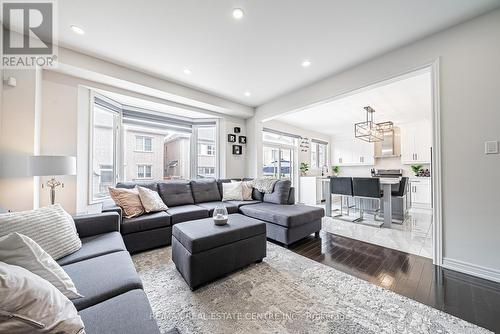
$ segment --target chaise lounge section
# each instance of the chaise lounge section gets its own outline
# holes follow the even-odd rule
[[[76,228],[82,242],[82,246],[80,250],[58,260],[58,262],[73,281],[77,289],[84,297],[72,300],[80,315],[85,325],[86,334],[133,334],[137,333],[152,334],[160,334],[159,329],[152,315],[152,311],[148,300],[142,288],[142,284],[120,234],[120,216],[116,211],[93,215],[86,215],[74,217]],[[103,268],[113,268],[113,270],[103,270]]]
[[[267,238],[283,244],[287,246],[313,233],[319,233],[321,226],[321,219],[324,215],[324,209],[303,205],[295,204],[295,190],[288,180],[277,181],[274,186],[273,192],[264,194],[254,188],[251,201],[222,201],[222,193],[223,183],[231,182],[231,179],[199,179],[197,180],[177,180],[145,183],[125,182],[116,184],[118,188],[132,188],[136,186],[143,186],[158,192],[163,201],[170,209],[164,211],[146,214],[133,218],[124,218],[120,208],[116,206],[111,199],[103,203],[103,212],[115,212],[121,217],[121,231],[127,250],[134,253],[171,244],[173,226],[179,223],[211,217],[215,208],[221,205],[225,206],[229,214],[239,213],[265,222],[267,227]]]

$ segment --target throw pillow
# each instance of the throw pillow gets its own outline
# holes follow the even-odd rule
[[[137,186],[137,190],[142,204],[146,213],[162,211],[168,210],[168,206],[164,203],[159,194],[155,191],[141,186]]]
[[[243,193],[242,184],[241,180],[236,182],[226,183],[222,183],[223,191],[223,196],[222,201],[227,201],[232,200],[243,201]]]
[[[21,267],[0,262],[0,304],[0,333],[18,334],[31,333],[65,333],[80,334],[84,333],[84,325],[73,303],[49,282],[37,275]]]
[[[115,204],[122,208],[124,212],[125,218],[131,218],[136,217],[142,215],[145,211],[139,196],[138,190],[135,188],[131,189],[121,188],[108,187],[109,193]]]
[[[253,181],[243,181],[241,182],[242,186],[242,193],[243,201],[246,201],[253,200],[252,196],[253,190]],[[239,181],[236,181],[232,180],[232,183],[237,182]]]
[[[33,210],[0,214],[0,237],[16,232],[27,236],[33,240],[54,259],[57,260],[74,252],[80,249],[82,245],[77,233],[73,218],[58,204],[53,205]]]
[[[37,243],[27,236],[17,233],[12,233],[8,235],[0,238],[0,261],[13,265],[19,266],[43,278],[52,284],[67,297],[71,299],[83,297],[77,291],[75,286],[72,280],[55,260],[40,247]]]

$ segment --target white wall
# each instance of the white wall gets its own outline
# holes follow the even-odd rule
[[[39,148],[39,140],[36,135],[39,129],[40,115],[40,107],[36,105],[39,92],[37,93],[40,71],[36,70],[26,70],[20,71],[4,70],[4,77],[15,76],[17,80],[17,87],[4,86],[2,97],[2,119],[0,133],[0,153],[5,160],[10,159],[14,156],[30,156],[36,154]],[[39,182],[38,178],[28,177],[8,177],[17,171],[11,170],[5,170],[0,178],[0,206],[12,210],[23,210],[33,208],[38,198],[38,192]]]
[[[42,117],[41,124],[40,155],[58,155],[77,156],[77,110],[78,88],[76,82],[69,77],[58,75],[49,71],[44,71],[42,77]],[[64,183],[64,188],[58,187],[56,191],[56,200],[67,210],[72,213],[76,212],[76,195],[77,189],[76,176],[58,176],[57,179]],[[49,204],[49,189],[41,189],[40,198],[40,206],[45,206]],[[46,182],[48,178],[44,176],[41,181]]]
[[[255,117],[247,121],[247,126],[252,129],[255,137],[262,120],[316,103],[400,74],[440,58],[440,87],[443,209],[443,257],[450,259],[479,266],[500,276],[500,226],[495,208],[500,202],[500,179],[497,174],[500,169],[500,155],[484,155],[484,140],[500,140],[500,105],[498,95],[500,84],[500,38],[500,10],[496,10],[485,15],[389,53],[286,95],[257,108]],[[251,173],[259,165],[257,147],[249,155],[247,170]]]
[[[247,144],[238,144],[238,138],[236,143],[229,143],[227,138],[228,134],[234,134],[234,127],[240,127],[242,133],[236,134],[237,139],[239,135],[247,136],[247,141],[248,139],[245,121],[241,119],[232,118],[222,119],[220,125],[221,132],[220,133],[221,157],[220,165],[221,169],[220,174],[221,178],[242,178],[246,177],[245,171],[247,155]],[[242,145],[242,155],[233,155],[232,150],[232,145]]]

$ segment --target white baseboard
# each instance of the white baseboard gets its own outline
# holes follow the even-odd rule
[[[500,283],[500,271],[493,269],[480,266],[466,262],[447,258],[443,258],[443,262],[442,266],[447,269],[453,270],[467,274],[482,278]]]

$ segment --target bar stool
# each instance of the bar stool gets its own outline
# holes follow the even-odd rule
[[[399,184],[397,189],[392,189],[391,193],[392,197],[395,197],[404,199],[407,194],[409,181],[409,177],[402,177]],[[407,216],[407,214],[405,214],[401,223],[402,224],[403,224]],[[406,206],[408,206],[408,201],[407,198],[404,204]],[[403,211],[407,212],[407,207],[405,207]],[[401,224],[398,222],[394,222],[393,220],[393,223]]]
[[[374,210],[374,220],[376,223],[376,217],[378,212],[380,211],[382,193],[381,195],[380,179],[372,177],[370,178],[352,178],[353,190],[353,195],[355,199],[359,199],[360,203],[360,216],[357,220],[358,223],[364,220],[364,209],[361,201],[367,199],[374,200],[378,200],[378,209]],[[380,224],[376,224],[380,226],[384,223],[382,222]]]
[[[332,177],[330,180],[330,186],[331,194],[340,196],[341,198],[340,210],[340,214],[333,217],[339,217],[343,216],[343,204],[345,196],[351,197],[353,196],[352,177]],[[350,207],[347,198],[347,216],[349,216],[349,209]]]

